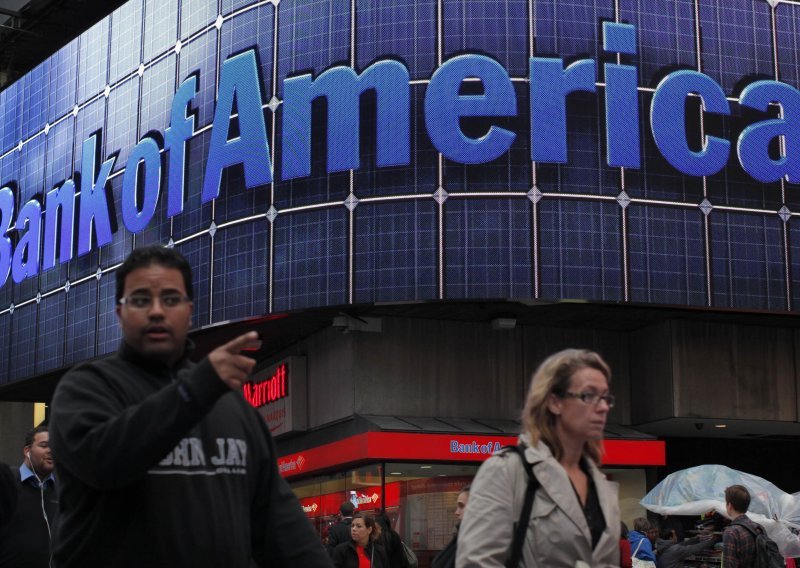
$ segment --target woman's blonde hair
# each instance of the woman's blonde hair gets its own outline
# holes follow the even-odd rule
[[[566,349],[550,356],[539,366],[533,376],[522,415],[523,432],[529,435],[532,444],[536,445],[540,440],[546,442],[557,461],[563,456],[563,448],[555,433],[556,416],[548,410],[549,395],[563,396],[568,390],[572,376],[581,369],[586,368],[594,369],[602,373],[610,385],[611,373],[609,366],[598,353],[581,349]],[[598,463],[602,455],[602,440],[593,440],[585,443],[583,455]]]
[[[353,520],[358,519],[363,519],[365,526],[373,529],[369,537],[370,541],[374,543],[380,536],[381,532],[381,528],[372,514],[364,512],[358,512],[353,515]]]

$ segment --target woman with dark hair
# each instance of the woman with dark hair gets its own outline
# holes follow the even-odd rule
[[[377,542],[380,536],[381,530],[375,519],[371,514],[361,512],[354,514],[351,526],[351,541],[339,544],[333,551],[333,560],[335,568],[389,568],[389,563],[384,548]]]
[[[584,350],[568,349],[552,355],[541,364],[533,376],[522,416],[523,428],[519,441],[539,485],[535,494],[524,540],[521,544],[521,565],[531,568],[573,568],[578,565],[599,568],[619,567],[619,540],[620,523],[617,486],[606,479],[597,466],[602,453],[602,440],[607,417],[615,400],[609,389],[611,373],[607,363],[596,353]],[[502,568],[512,555],[511,548],[514,527],[523,511],[528,480],[525,467],[517,452],[501,450],[486,461],[480,468],[473,484],[458,538],[456,565],[460,568]]]

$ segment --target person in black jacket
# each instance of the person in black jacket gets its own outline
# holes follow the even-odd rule
[[[431,568],[454,568],[457,549],[457,542],[458,532],[469,497],[470,486],[469,484],[461,488],[457,497],[456,508],[454,514],[456,520],[455,527],[455,533],[450,543],[432,560]]]
[[[197,365],[189,361],[190,343],[187,338],[192,318],[193,298],[191,269],[185,258],[172,248],[148,247],[134,250],[116,272],[116,312],[124,339],[116,355],[109,358],[86,362],[69,371],[58,384],[51,406],[51,438],[60,488],[59,529],[55,535],[55,568],[132,567],[279,567],[330,568],[331,561],[291,489],[278,472],[276,448],[263,418],[244,400],[241,390],[256,362],[240,351],[255,348],[259,334],[251,331],[214,350]]]
[[[0,531],[7,526],[11,521],[12,517],[16,510],[18,499],[18,493],[17,486],[14,474],[7,464],[0,462]]]
[[[703,532],[694,538],[678,541],[673,529],[665,528],[662,527],[659,540],[657,546],[657,553],[656,566],[659,568],[681,568],[684,564],[684,560],[690,556],[700,551],[713,548],[717,540],[714,534],[710,532]]]
[[[377,524],[380,528],[380,536],[378,541],[385,550],[389,563],[389,568],[411,568],[407,559],[401,537],[391,526],[391,522],[385,511],[381,511],[375,518]]]
[[[370,568],[389,568],[389,562],[384,549],[379,542],[381,530],[374,517],[367,513],[359,512],[354,515],[351,527],[351,541],[339,544],[334,551],[333,560],[335,568],[360,568],[362,562],[366,559],[369,563]]]
[[[55,478],[53,474],[54,465],[49,443],[48,426],[41,425],[27,432],[22,450],[24,462],[12,472],[5,465],[3,475],[10,472],[13,482],[13,498],[19,499],[6,527],[0,531],[0,568],[48,568],[51,560],[51,529],[55,526],[58,503]]]
[[[351,501],[344,501],[340,507],[340,513],[341,519],[336,523],[330,526],[328,534],[328,548],[331,555],[337,546],[342,543],[351,541],[350,529],[355,507]]]

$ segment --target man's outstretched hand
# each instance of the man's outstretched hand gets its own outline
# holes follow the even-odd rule
[[[220,378],[224,382],[232,389],[239,390],[248,379],[256,363],[256,360],[240,353],[244,350],[251,349],[259,340],[258,332],[250,331],[213,350],[208,356],[209,361]]]

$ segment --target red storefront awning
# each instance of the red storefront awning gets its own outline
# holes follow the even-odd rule
[[[288,478],[357,463],[373,461],[470,462],[480,462],[505,445],[516,444],[517,436],[461,435],[417,433],[367,432],[331,443],[280,457],[278,463],[281,475]],[[605,453],[602,466],[662,466],[666,463],[665,442],[656,440],[625,440],[613,439],[604,441]]]

